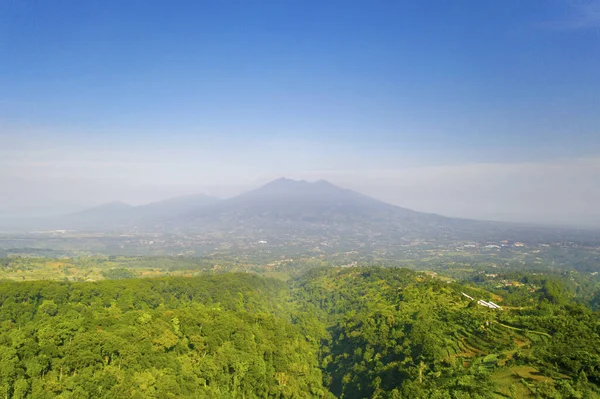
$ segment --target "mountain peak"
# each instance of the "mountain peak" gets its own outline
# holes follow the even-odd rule
[[[314,182],[310,182],[305,180],[296,180],[284,177],[266,183],[266,184],[253,191],[263,191],[267,190],[284,191],[292,190],[293,191],[303,191],[330,190],[335,190],[346,191],[324,180],[319,180]]]
[[[320,180],[315,182],[309,182],[305,180],[295,180],[287,178],[279,178],[249,192],[243,194],[237,197],[239,199],[251,199],[254,201],[271,200],[278,199],[288,202],[303,201],[319,201],[323,202],[338,201],[342,199],[349,199],[356,195],[352,191],[340,188],[324,180]]]
[[[308,183],[307,181],[303,180],[299,180],[291,179],[286,177],[283,177],[276,179],[266,184],[266,185],[277,184],[275,185],[291,184],[295,184],[304,183],[304,184]]]
[[[305,180],[299,180],[291,179],[286,177],[282,177],[265,184],[263,187],[266,186],[276,185],[283,186],[325,186],[334,187],[338,189],[342,189],[323,179],[312,182]]]

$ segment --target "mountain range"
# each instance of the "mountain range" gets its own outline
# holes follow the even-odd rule
[[[32,219],[16,224],[25,229],[59,229],[85,231],[121,231],[134,228],[150,231],[195,232],[233,238],[258,236],[272,238],[285,236],[299,238],[349,240],[356,242],[377,240],[396,243],[408,240],[475,240],[505,238],[544,240],[563,240],[565,229],[557,229],[445,217],[440,215],[420,212],[392,205],[348,189],[343,189],[323,180],[311,182],[281,178],[248,192],[224,200],[204,195],[180,197],[138,206],[115,202],[56,218]],[[570,231],[570,237],[576,232]]]
[[[166,229],[189,229],[206,231],[257,230],[284,230],[289,232],[302,231],[348,231],[359,229],[366,231],[378,226],[394,224],[394,230],[406,232],[413,229],[432,228],[456,224],[457,219],[414,211],[386,203],[351,190],[338,187],[324,180],[311,182],[280,178],[248,192],[223,200],[203,195],[176,198],[139,206],[132,206],[118,202],[110,203],[59,218],[56,222],[63,223],[70,229],[100,229],[130,226],[159,227]]]

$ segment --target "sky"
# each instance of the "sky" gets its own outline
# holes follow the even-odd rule
[[[227,198],[281,176],[312,180],[324,179],[398,205],[427,212],[481,219],[600,226],[600,71],[600,0],[313,1],[309,0],[206,1],[0,0],[0,216],[41,215],[70,212],[114,200],[137,204],[198,192]]]

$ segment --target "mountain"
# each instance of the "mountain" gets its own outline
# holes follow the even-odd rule
[[[315,182],[299,181],[281,178],[256,189],[224,201],[212,207],[207,208],[198,213],[200,217],[237,218],[241,221],[245,218],[258,218],[266,220],[287,221],[302,221],[320,223],[335,221],[354,219],[360,216],[374,217],[391,212],[406,216],[427,215],[421,213],[391,205],[348,189],[343,189],[323,180]]]
[[[58,229],[95,231],[127,229],[135,226],[146,228],[160,227],[165,221],[193,211],[197,211],[207,206],[215,204],[221,200],[217,198],[201,194],[172,198],[152,203],[134,206],[121,202],[111,202],[78,212],[57,217],[20,219],[14,218],[4,222],[3,227],[12,230],[54,230]]]
[[[386,203],[348,189],[340,188],[324,180],[315,182],[299,181],[282,178],[251,191],[196,211],[172,221],[171,226],[186,227],[208,232],[226,232],[230,235],[259,233],[265,236],[275,236],[283,235],[307,236],[311,234],[318,239],[331,237],[340,238],[366,239],[383,236],[404,237],[410,236],[439,237],[451,229],[474,223],[478,225],[485,223],[452,218],[414,211]]]
[[[135,207],[131,205],[121,202],[110,202],[91,208],[78,212],[66,215],[67,218],[79,218],[84,219],[109,218],[122,217],[126,215],[132,211]]]
[[[133,209],[133,214],[138,218],[146,220],[153,220],[157,221],[161,219],[189,213],[210,205],[213,205],[221,201],[221,199],[203,194],[197,194],[172,198],[160,201],[138,206]]]
[[[582,241],[599,242],[599,234],[592,235],[572,230],[454,218],[411,210],[384,202],[348,189],[343,189],[323,180],[311,182],[281,178],[256,189],[172,219],[163,226],[167,229],[186,230],[215,235],[221,239],[231,241],[265,239],[285,245],[296,243],[312,244],[326,242],[339,247],[354,248],[365,245],[374,245],[388,248],[415,242],[431,242],[452,244],[461,240],[486,241],[510,240],[531,242]]]
[[[180,215],[199,210],[219,202],[217,198],[202,194],[172,198],[147,204],[136,206],[132,206],[122,203],[111,203],[102,205],[70,216],[66,219],[77,217],[81,229],[83,225],[87,228],[96,226],[100,228],[110,227],[114,228],[138,226],[145,227],[154,227],[159,226],[166,220],[177,217]]]
[[[17,224],[28,230],[51,230],[55,229],[78,230],[90,230],[103,229],[113,226],[125,226],[131,221],[131,212],[135,207],[122,202],[110,202],[78,212],[65,215],[43,218],[39,218],[19,219]]]
[[[323,180],[312,182],[282,178],[224,201],[204,195],[198,195],[174,198],[145,205],[133,206],[118,202],[106,204],[60,218],[31,220],[16,223],[12,220],[12,226],[20,225],[21,231],[60,229],[94,231],[129,231],[134,227],[147,232],[178,232],[200,234],[222,243],[240,243],[244,245],[264,240],[285,247],[296,245],[303,248],[326,245],[340,249],[368,246],[375,248],[396,248],[407,244],[430,243],[449,245],[465,240],[478,242],[507,240],[533,242],[578,242],[593,246],[600,241],[600,234],[575,230],[461,219],[415,211],[387,203],[348,189],[343,189]]]

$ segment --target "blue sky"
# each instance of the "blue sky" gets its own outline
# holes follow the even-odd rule
[[[543,199],[569,189],[575,195],[550,204],[535,220],[570,221],[600,216],[594,205],[600,199],[597,161],[600,157],[600,0],[488,1],[61,1],[52,2],[0,0],[0,141],[2,156],[0,176],[6,195],[0,207],[9,210],[84,206],[111,199],[141,202],[200,190],[227,196],[274,177],[325,178],[402,205],[459,216],[519,220],[540,208],[526,203],[527,187],[547,181]],[[454,205],[439,199],[451,190]],[[89,186],[89,197],[71,188]],[[444,193],[433,188],[441,183],[451,183]]]

